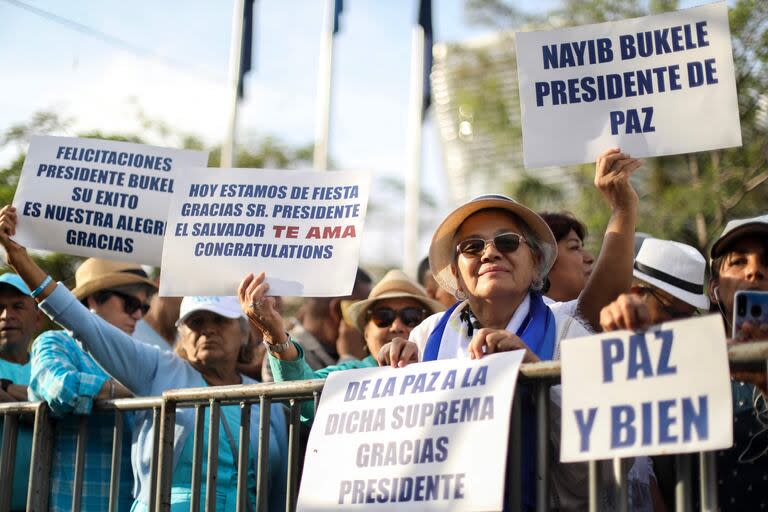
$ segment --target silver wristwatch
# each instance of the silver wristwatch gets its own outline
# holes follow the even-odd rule
[[[291,345],[292,341],[290,335],[287,334],[287,340],[282,343],[273,344],[263,341],[264,345],[266,345],[268,351],[273,354],[277,354],[282,353],[288,350]]]

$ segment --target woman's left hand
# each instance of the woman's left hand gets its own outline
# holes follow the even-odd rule
[[[468,350],[471,359],[481,359],[484,355],[521,349],[526,350],[523,360],[526,363],[537,362],[540,360],[519,337],[507,330],[499,329],[482,328],[475,333],[469,345]]]
[[[274,298],[266,296],[270,286],[265,282],[265,273],[263,272],[256,276],[252,273],[247,274],[238,288],[238,298],[242,309],[253,326],[263,333],[265,341],[274,344],[279,344],[287,341],[282,317],[277,309],[277,304]]]

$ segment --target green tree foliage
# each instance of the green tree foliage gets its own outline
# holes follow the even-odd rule
[[[743,145],[739,148],[648,159],[635,180],[641,199],[638,229],[660,237],[676,240],[698,246],[703,252],[729,219],[757,215],[766,211],[765,201],[768,191],[768,0],[736,0],[729,11]],[[677,0],[563,0],[559,6],[537,22],[555,26],[564,26],[616,20],[678,9]],[[585,222],[593,233],[601,233],[610,214],[593,185],[594,165],[576,167],[571,171],[578,184],[578,196],[573,204],[562,204],[563,209],[572,210]],[[512,8],[513,2],[501,0],[466,0],[469,19],[488,24],[488,19],[500,13],[495,19],[508,21],[507,29],[519,28],[521,24],[536,19]],[[547,199],[547,191],[541,192],[524,178],[518,188],[512,187],[513,191],[536,207]],[[508,127],[512,137],[516,137],[520,126]],[[489,88],[482,94],[492,96],[493,89]]]

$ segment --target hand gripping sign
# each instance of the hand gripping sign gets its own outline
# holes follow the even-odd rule
[[[546,31],[520,32],[515,35],[522,119],[524,163],[528,168],[593,162],[605,148],[618,147],[634,157],[657,156],[701,151],[742,145],[727,8],[725,1],[694,8],[628,20]]]
[[[661,324],[644,332],[616,331],[589,337],[565,340],[561,345],[562,363],[562,419],[561,462],[571,462],[624,457],[705,451],[727,448],[732,445],[732,402],[726,342],[721,318],[718,314],[704,317]]]
[[[309,440],[297,509],[301,511],[354,510],[442,511],[447,510],[497,511],[502,509],[511,407],[523,350],[484,357],[480,360],[443,360],[411,365],[402,369],[378,367],[332,373],[326,381]]]
[[[208,158],[207,152],[164,148],[123,142],[46,136],[34,136],[31,141],[13,203],[18,210],[19,220],[15,240],[24,246],[82,256],[105,258],[151,265],[160,264],[170,196],[174,192],[175,181],[185,166],[205,166]]]
[[[266,272],[270,295],[301,296],[344,296],[351,293],[356,272],[370,184],[370,174],[362,172],[279,171],[251,169],[186,169],[177,186],[171,202],[162,263],[161,295],[233,295],[246,273]]]

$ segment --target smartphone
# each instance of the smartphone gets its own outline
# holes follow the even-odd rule
[[[748,290],[737,291],[734,298],[733,321],[732,325],[733,329],[732,335],[733,339],[741,341],[758,340],[768,340],[768,292]]]

